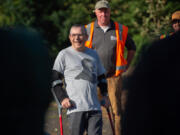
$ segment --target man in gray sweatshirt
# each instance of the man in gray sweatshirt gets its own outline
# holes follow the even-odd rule
[[[107,85],[104,73],[105,73],[105,70],[101,63],[96,51],[85,47],[85,42],[87,39],[87,35],[86,30],[83,26],[79,25],[75,25],[71,27],[69,38],[72,45],[62,50],[58,55],[55,61],[53,68],[53,82],[52,84],[54,92],[62,107],[68,109],[67,112],[70,125],[70,135],[82,135],[86,129],[89,135],[102,135],[102,117],[101,106],[98,99],[97,94],[97,84],[101,90],[102,95],[105,102],[104,106],[107,107],[109,106],[109,99],[107,95]],[[63,88],[63,79],[65,83],[65,91]]]

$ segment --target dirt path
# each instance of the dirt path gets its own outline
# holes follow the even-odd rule
[[[57,106],[55,102],[52,102],[50,105],[46,114],[45,129],[45,131],[49,133],[51,135],[60,135],[59,130],[59,120],[58,115]],[[108,117],[106,110],[102,108],[103,116],[103,135],[112,135],[111,129]],[[69,135],[68,123],[65,110],[63,110],[63,116],[62,114],[63,120],[63,127],[64,135]]]

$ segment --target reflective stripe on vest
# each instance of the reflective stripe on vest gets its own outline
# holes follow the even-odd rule
[[[124,49],[127,36],[128,30],[128,28],[126,26],[119,24],[116,22],[115,23],[115,29],[117,40],[116,55],[116,71],[114,76],[119,76],[126,68],[127,62],[125,58],[124,57]],[[90,29],[88,41],[86,41],[85,46],[89,48],[92,48],[92,41],[94,29],[94,23],[93,21],[90,25]],[[86,27],[88,27],[87,25]]]
[[[126,26],[119,24],[116,22],[115,23],[115,29],[117,40],[116,55],[116,69],[115,76],[117,76],[121,74],[126,68],[127,62],[125,58],[124,57],[124,51],[126,39],[127,38],[128,28]]]
[[[92,41],[94,29],[94,23],[93,21],[90,25],[90,32],[88,40],[85,42],[85,46],[89,48],[92,48]],[[87,28],[87,24],[85,27]]]

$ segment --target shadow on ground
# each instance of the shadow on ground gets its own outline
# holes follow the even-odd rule
[[[44,130],[51,135],[60,135],[59,130],[60,132],[59,126],[59,122],[58,111],[57,107],[56,102],[53,101],[50,105],[47,111],[46,116],[45,124],[45,128]],[[102,107],[103,119],[103,135],[112,135],[112,131],[110,125],[110,124],[106,110]],[[63,123],[63,129],[64,135],[69,135],[68,123],[66,115],[66,110],[64,110],[62,111]]]

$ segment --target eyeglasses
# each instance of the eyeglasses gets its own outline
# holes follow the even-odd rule
[[[180,23],[180,19],[174,19],[173,21],[172,19],[172,24]]]
[[[73,38],[76,37],[82,37],[86,34],[70,34]]]

